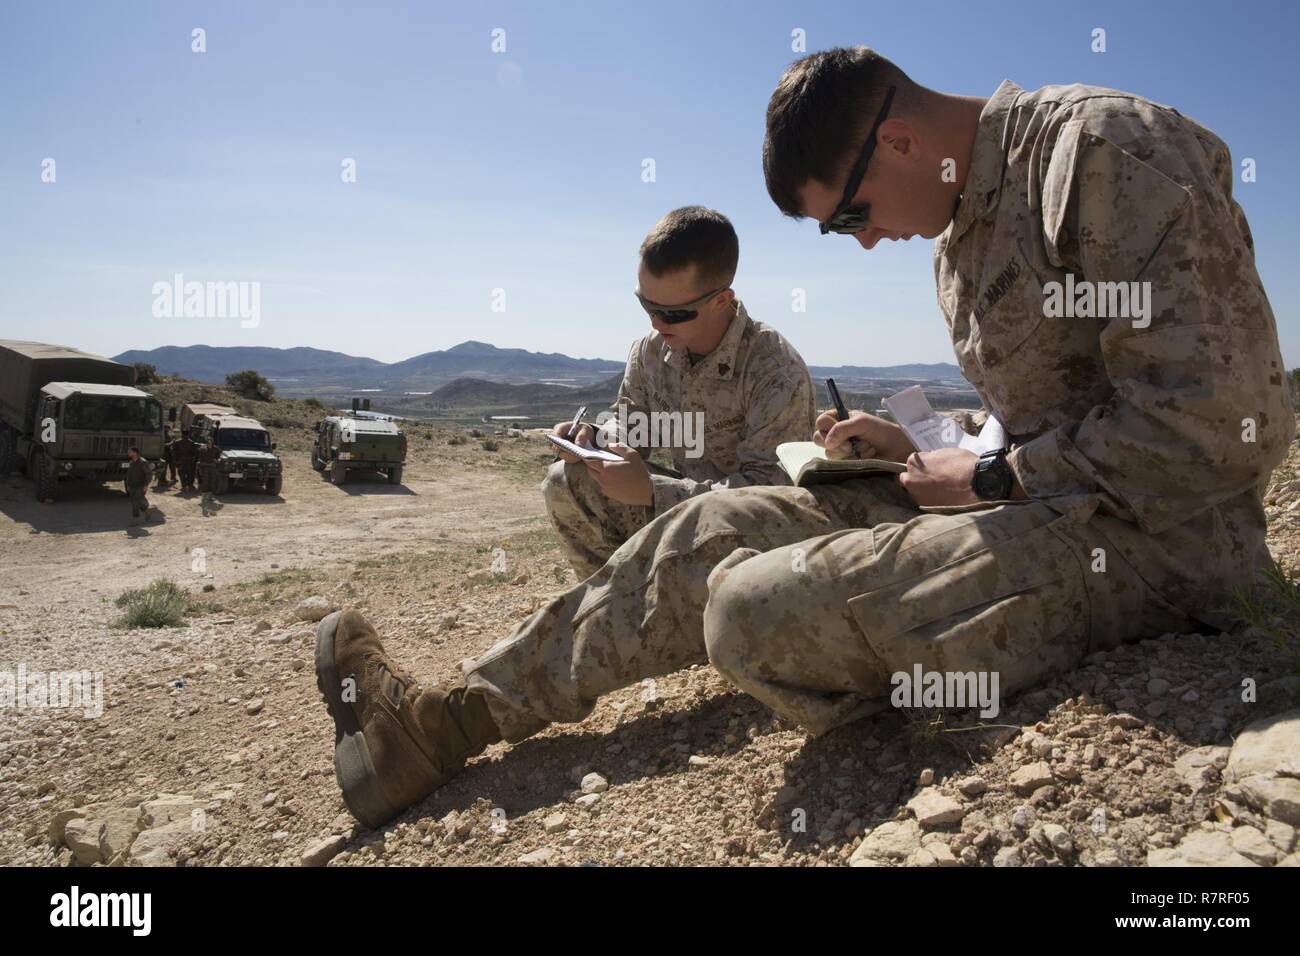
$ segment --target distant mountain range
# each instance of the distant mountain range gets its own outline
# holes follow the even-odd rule
[[[487,399],[488,384],[527,386],[556,382],[556,390],[605,385],[623,371],[623,361],[573,358],[559,353],[539,353],[469,341],[445,350],[428,352],[394,363],[306,347],[284,349],[261,347],[168,346],[149,350],[130,350],[113,357],[121,363],[151,363],[159,373],[215,384],[223,383],[227,374],[245,369],[257,369],[284,393],[308,393],[338,390],[370,390],[391,393],[434,391],[464,378],[479,381],[458,387],[481,394],[455,394],[453,400]],[[962,381],[959,369],[950,363],[877,367],[845,366],[811,368],[814,378],[837,377],[847,384],[869,380]],[[529,387],[517,393],[521,402],[530,399]],[[507,398],[504,389],[491,397],[498,401]],[[453,399],[453,395],[439,395],[439,400]]]

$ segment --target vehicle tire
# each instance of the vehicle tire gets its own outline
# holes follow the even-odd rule
[[[324,471],[325,464],[322,460],[318,458],[313,450],[311,458],[311,466],[315,471],[320,472]]]
[[[6,476],[13,472],[17,465],[17,456],[13,437],[6,427],[0,425],[0,477]]]
[[[217,495],[223,495],[229,492],[230,488],[230,480],[228,476],[224,474],[218,474],[214,476],[214,484],[213,493]]]
[[[52,502],[56,500],[57,494],[57,477],[51,473],[44,452],[39,451],[34,454],[31,467],[36,496],[37,500],[43,502],[47,501]]]
[[[333,484],[337,485],[341,485],[347,482],[347,467],[340,462],[334,462],[331,467],[330,472],[330,479]]]
[[[402,482],[403,466],[399,465],[390,468],[388,471],[388,483],[394,485],[400,485]]]
[[[283,475],[273,475],[267,479],[265,487],[268,495],[277,496],[281,493],[283,479]]]

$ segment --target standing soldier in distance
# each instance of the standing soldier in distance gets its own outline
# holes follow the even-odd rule
[[[182,491],[186,492],[194,490],[196,457],[198,450],[182,428],[169,446],[172,460],[179,473]]]
[[[148,519],[151,508],[147,500],[146,495],[153,472],[150,462],[142,457],[139,448],[133,446],[127,450],[129,463],[125,481],[126,489],[132,505],[132,524],[137,525]]]

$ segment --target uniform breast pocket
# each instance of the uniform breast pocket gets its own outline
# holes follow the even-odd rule
[[[986,281],[971,311],[971,347],[985,371],[1003,366],[1017,354],[1025,343],[1039,328],[1045,320],[1043,283],[1023,253],[1018,248]]]

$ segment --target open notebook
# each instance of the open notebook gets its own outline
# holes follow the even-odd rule
[[[881,474],[896,474],[906,471],[906,465],[896,462],[878,459],[828,459],[824,449],[812,442],[788,442],[777,445],[776,452],[779,463],[796,486],[805,487],[822,483],[835,482]]]

